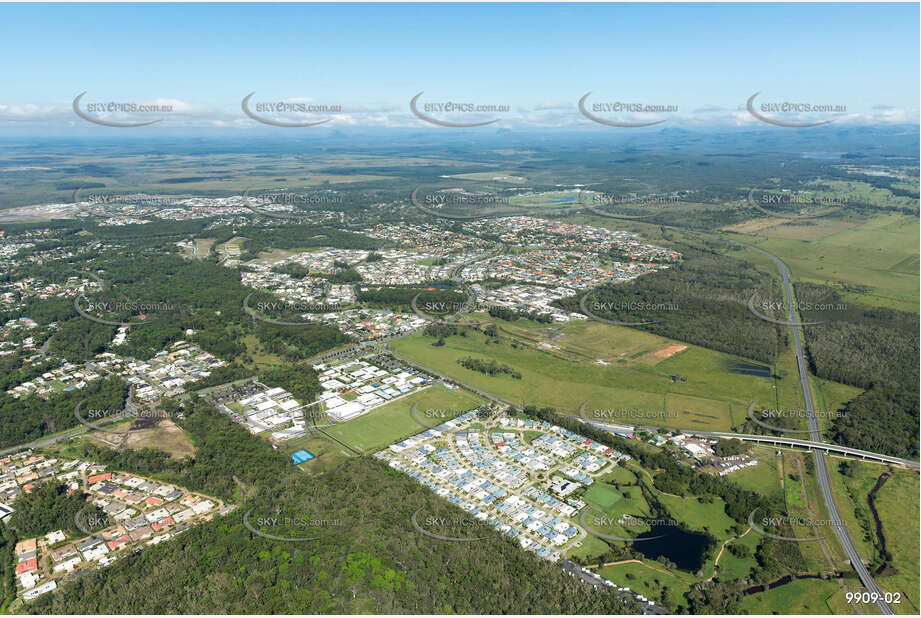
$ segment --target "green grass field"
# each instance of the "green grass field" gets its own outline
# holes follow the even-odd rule
[[[583,358],[576,360],[562,357],[556,353],[517,343],[510,337],[503,337],[500,343],[488,343],[480,333],[449,337],[443,347],[432,347],[433,339],[422,334],[405,337],[390,344],[396,353],[463,383],[494,394],[519,405],[551,406],[563,413],[576,414],[585,402],[587,413],[618,421],[618,415],[639,409],[648,414],[648,424],[693,429],[727,430],[743,419],[748,406],[753,401],[776,401],[775,380],[730,373],[726,367],[738,358],[693,346],[652,363],[649,353],[664,350],[677,342],[626,328],[597,324],[576,323],[562,327],[563,335],[552,342],[580,348]],[[491,359],[514,368],[522,374],[520,381],[505,375],[489,376],[460,366],[456,360],[468,357]],[[783,381],[794,384],[795,369],[791,366],[777,368]],[[679,411],[677,418],[664,418],[669,399]],[[604,366],[588,359],[602,357],[618,360]],[[622,422],[638,422],[635,417],[626,416]],[[676,375],[685,379],[672,379]]]
[[[865,304],[888,307],[917,313],[919,304],[918,275],[919,226],[917,217],[893,214],[872,217],[853,226],[842,227],[832,219],[828,221],[816,220],[816,226],[836,226],[835,230],[814,240],[789,237],[778,232],[776,227],[768,228],[740,238],[784,258],[794,280],[834,286],[848,299]]]
[[[899,613],[918,615],[921,605],[919,598],[919,534],[919,475],[914,472],[899,471],[895,473],[878,492],[876,502],[886,541],[887,550],[892,554],[892,562],[895,573],[882,575],[875,580],[886,591],[902,593],[902,603],[896,608]]]
[[[875,580],[884,591],[902,593],[901,603],[892,607],[899,613],[917,614],[919,610],[919,576],[918,572],[919,554],[919,475],[915,472],[893,469],[893,476],[887,480],[877,494],[876,503],[886,542],[886,548],[892,557],[892,569],[876,576]],[[838,473],[837,462],[831,467],[836,500],[850,506],[839,509],[864,559],[878,556],[876,532],[867,498],[880,475],[887,471],[887,467],[869,462],[856,462],[853,478]],[[868,522],[863,528],[860,521]]]
[[[339,465],[348,457],[353,455],[345,447],[326,437],[318,436],[297,438],[284,443],[279,448],[287,455],[303,449],[314,455],[314,459],[305,462],[299,466],[304,471],[313,474],[320,473],[334,468]]]
[[[778,496],[782,492],[778,472],[778,459],[773,448],[767,447],[753,447],[751,453],[758,461],[757,465],[733,472],[727,478],[742,487],[762,494],[767,497]]]
[[[597,506],[602,509],[606,510],[624,497],[615,490],[609,487],[596,483],[587,491],[584,497],[585,501]]]
[[[327,429],[329,434],[366,453],[373,452],[413,434],[425,430],[424,426],[414,419],[411,413],[413,404],[418,403],[417,415],[422,421],[434,426],[448,419],[441,411],[453,411],[458,415],[485,403],[482,399],[462,389],[449,389],[442,385],[436,385],[411,394],[386,404],[354,419],[336,425]],[[426,417],[426,410],[436,410],[435,416]]]
[[[625,586],[668,608],[674,609],[683,599],[685,594],[690,588],[695,579],[684,574],[672,573],[659,563],[652,561],[631,561],[625,563],[602,567],[596,571],[603,577],[612,581],[621,586]]]
[[[808,579],[794,581],[769,591],[756,593],[743,597],[741,604],[742,608],[752,614],[827,614],[834,613],[834,605],[830,600],[840,592],[839,584],[833,580]]]

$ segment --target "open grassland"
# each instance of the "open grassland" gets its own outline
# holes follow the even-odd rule
[[[858,396],[863,390],[859,388],[810,376],[811,383],[817,419],[820,427],[823,431],[827,429],[839,413],[843,415],[843,409],[845,404]]]
[[[902,602],[898,608],[899,613],[918,615],[921,610],[919,594],[919,477],[917,472],[898,471],[877,493],[876,504],[886,541],[886,548],[892,555],[893,573],[887,572],[877,577],[877,582],[885,591],[902,593]]]
[[[751,614],[825,614],[840,613],[834,610],[840,609],[840,604],[834,602],[834,598],[841,594],[841,588],[835,580],[807,579],[796,580],[768,591],[751,594],[744,597],[741,603],[742,608]]]
[[[588,327],[581,323],[562,327],[562,336],[548,341],[574,341],[582,346],[603,350],[608,358],[619,357],[624,361],[603,365],[585,360],[570,360],[536,345],[527,345],[511,337],[502,337],[501,343],[491,343],[480,333],[449,337],[444,346],[435,347],[433,339],[420,334],[406,337],[389,344],[397,354],[473,387],[489,392],[518,405],[552,406],[562,413],[577,414],[584,402],[586,413],[616,421],[621,412],[625,421],[640,422],[633,411],[641,409],[653,425],[700,429],[727,430],[742,420],[751,401],[776,401],[775,380],[729,372],[730,364],[742,359],[692,346],[654,364],[650,364],[648,353],[678,343],[673,341],[620,327],[594,324]],[[523,378],[518,380],[506,375],[489,376],[460,366],[457,361],[467,357],[490,359],[519,371]],[[793,386],[795,373],[789,373],[790,369],[778,369],[783,381]],[[668,418],[666,412],[669,399],[674,399],[678,418]],[[621,356],[630,350],[636,359]]]
[[[367,413],[354,419],[340,423],[328,429],[328,433],[365,453],[373,452],[413,434],[423,431],[427,428],[414,418],[411,412],[414,404],[418,404],[417,415],[421,421],[433,426],[449,419],[444,411],[453,412],[455,416],[482,405],[484,400],[462,389],[449,389],[442,385],[436,385],[408,395],[374,409]],[[435,415],[426,416],[427,410],[435,410]]]
[[[799,548],[806,560],[807,566],[810,572],[848,571],[848,559],[833,530],[830,525],[815,525],[809,526],[796,524],[791,527],[798,538],[820,537],[819,541],[799,543]],[[807,452],[793,451],[784,451],[784,469],[788,476],[792,474],[800,481],[805,507],[787,511],[792,516],[796,517],[801,515],[815,522],[827,522],[831,520],[815,474],[813,454]]]
[[[264,351],[257,336],[250,334],[243,337],[242,340],[247,349],[247,354],[252,360],[247,363],[247,367],[255,371],[271,366],[283,365],[286,361],[281,357],[270,352]]]
[[[836,463],[834,467],[833,484],[837,503],[849,506],[839,509],[864,559],[878,558],[880,545],[871,511],[867,499],[881,474],[891,470],[892,475],[876,494],[876,503],[887,551],[891,556],[891,566],[875,576],[876,583],[886,592],[902,594],[901,604],[892,606],[900,613],[917,614],[920,606],[918,593],[919,583],[919,477],[916,471],[889,469],[885,466],[869,462],[855,462],[852,476],[840,474]]]
[[[779,464],[779,458],[774,449],[770,447],[758,447],[751,448],[751,455],[757,459],[757,465],[732,472],[727,478],[742,487],[759,493],[767,497],[773,497],[778,495],[782,492]]]
[[[737,237],[783,258],[794,280],[832,286],[841,291],[848,300],[876,306],[883,306],[917,313],[919,302],[918,281],[919,269],[919,227],[917,217],[891,214],[873,217],[856,225],[842,226],[832,220],[826,223],[820,219],[816,220],[817,231],[812,238],[797,238],[776,233],[777,226],[761,230],[751,235]],[[825,224],[829,233],[822,235],[817,230]]]
[[[841,474],[840,467],[844,459],[828,457],[827,459],[832,488],[841,518],[850,532],[852,538],[862,558],[871,561],[878,561],[880,556],[876,540],[876,532],[872,524],[872,519],[867,502],[867,496],[879,475],[887,470],[885,465],[868,462],[855,463],[855,476],[851,478]]]
[[[762,537],[749,528],[748,530],[726,544],[727,548],[720,554],[716,572],[716,576],[723,580],[735,580],[748,578],[754,565],[753,557],[762,538]],[[735,556],[728,548],[730,545],[737,547],[743,547],[747,549],[747,555],[740,557]]]
[[[621,494],[612,488],[599,484],[595,484],[585,493],[584,500],[602,509],[608,509],[623,498]]]
[[[652,600],[667,607],[673,608],[682,600],[696,579],[684,574],[675,573],[667,569],[658,562],[647,560],[629,560],[597,569],[598,573],[603,577],[643,595]]]

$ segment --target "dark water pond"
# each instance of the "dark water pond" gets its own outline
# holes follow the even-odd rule
[[[729,364],[728,372],[732,373],[748,375],[759,377],[770,378],[772,375],[770,367],[760,365],[756,365],[742,362],[734,362]]]
[[[651,539],[644,541],[638,541],[633,544],[635,549],[641,553],[647,558],[654,560],[663,555],[680,569],[690,572],[695,572],[703,566],[706,552],[709,544],[709,538],[705,534],[686,531],[676,526],[658,524],[653,526],[650,531],[638,536],[637,539]]]

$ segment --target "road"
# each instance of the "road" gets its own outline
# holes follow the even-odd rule
[[[83,424],[80,424],[73,428],[55,435],[44,438],[31,442],[0,450],[0,457],[13,453],[28,449],[33,449],[63,441],[90,431],[97,431],[97,429]],[[134,388],[132,385],[125,400],[125,408],[121,413],[105,420],[106,425],[118,422],[129,416],[137,416],[138,406],[133,400]]]
[[[732,439],[793,447],[798,447],[860,458],[913,468],[921,468],[921,463],[911,460],[819,441],[797,439],[757,434],[743,434],[732,432],[715,432],[653,426],[626,425],[581,419],[588,423],[605,430],[619,429],[624,430],[645,430],[653,432],[661,430],[674,430],[689,435],[704,437]]]
[[[876,605],[883,614],[895,614],[892,608],[885,600],[882,592],[873,579],[860,556],[847,529],[841,520],[832,492],[825,454],[822,450],[814,449],[813,453],[815,461],[816,475],[836,535],[864,587],[872,594],[878,595]],[[780,270],[788,312],[788,319],[792,326],[794,349],[808,417],[810,435],[813,442],[823,443],[821,433],[815,413],[813,397],[805,360],[799,328],[799,319],[794,305],[792,287],[786,266],[780,259],[764,250],[744,243],[739,243],[770,258]]]
[[[44,438],[28,443],[0,450],[0,456],[3,456],[24,450],[37,448],[66,440],[81,434],[97,430],[81,424],[74,428],[50,437]],[[128,416],[131,412],[127,410],[120,414],[112,417],[109,422],[116,422]]]

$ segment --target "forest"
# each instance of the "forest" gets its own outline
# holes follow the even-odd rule
[[[835,288],[812,284],[796,284],[795,291],[799,303],[805,307],[801,312],[804,321],[823,321],[819,324],[804,327],[810,370],[820,377],[861,388],[865,391],[846,404],[841,414],[833,417],[832,436],[836,442],[847,446],[909,458],[917,458],[919,454],[919,404],[918,400],[919,378],[919,315],[883,308],[866,306],[844,299]]]
[[[197,446],[194,461],[175,462],[155,451],[118,453],[85,443],[83,454],[112,467],[146,474],[227,499],[236,499],[241,507],[230,514],[195,527],[172,540],[122,558],[117,569],[94,570],[25,606],[28,613],[397,613],[637,613],[636,602],[593,590],[489,528],[482,529],[483,540],[473,543],[444,542],[419,533],[411,524],[412,514],[422,508],[426,516],[465,517],[466,513],[435,496],[426,488],[372,458],[355,457],[321,476],[305,476],[267,444],[198,400],[189,405],[187,418],[180,422]],[[279,542],[255,534],[243,525],[243,513],[254,512],[337,521],[328,534],[307,542]]]

